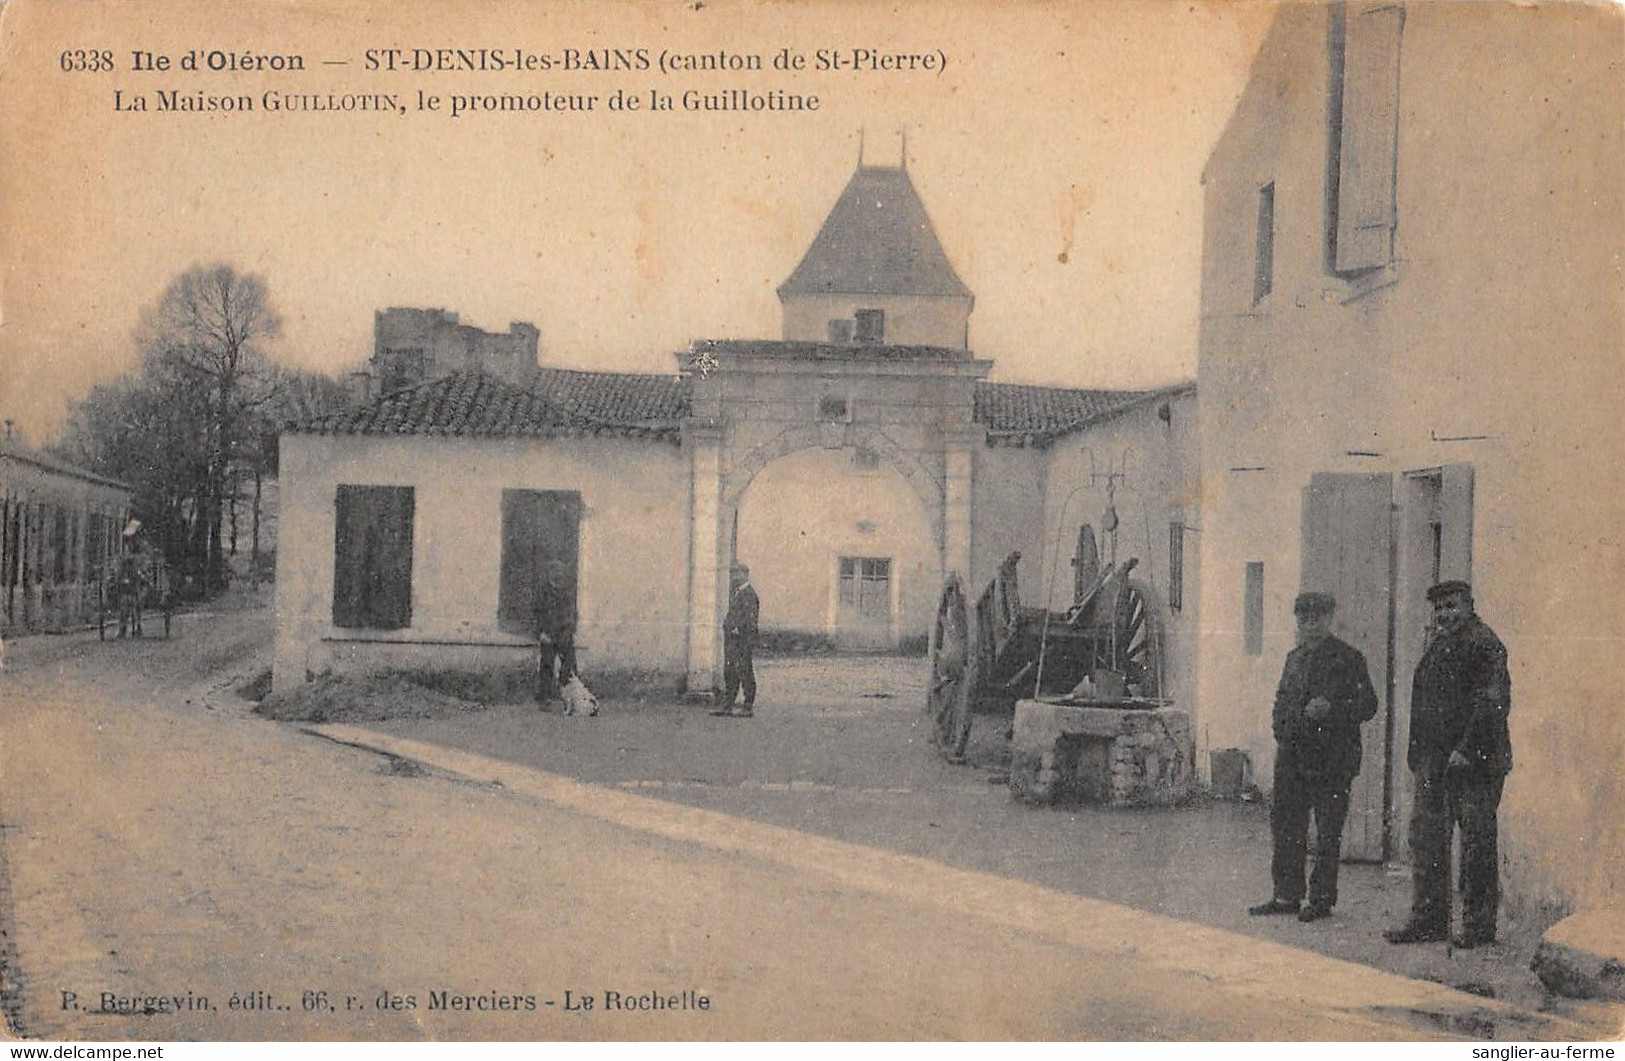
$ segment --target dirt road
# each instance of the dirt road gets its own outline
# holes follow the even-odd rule
[[[185,626],[175,641],[15,651],[0,684],[0,842],[6,870],[8,1009],[17,1029],[31,1037],[146,1039],[949,1038],[1412,1038],[1429,1032],[1412,1023],[1300,1001],[1279,1004],[1229,991],[1219,979],[1109,956],[1040,923],[945,915],[931,897],[866,889],[771,856],[755,823],[723,817],[738,846],[693,842],[498,786],[434,774],[259,719],[210,690],[264,646],[269,620],[254,612]],[[616,798],[678,814],[703,813],[616,792]]]

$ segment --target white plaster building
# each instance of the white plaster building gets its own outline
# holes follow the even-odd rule
[[[731,560],[750,563],[768,636],[825,640],[843,649],[923,648],[947,570],[981,585],[1013,549],[1023,551],[1022,576],[1033,587],[1071,558],[1086,500],[1106,488],[1081,470],[1094,431],[1102,461],[1130,462],[1116,502],[1126,518],[1123,549],[1146,547],[1142,571],[1169,573],[1185,564],[1169,558],[1170,528],[1195,506],[1189,457],[1168,454],[1189,444],[1191,388],[1162,393],[1021,386],[987,381],[992,365],[966,346],[971,296],[941,247],[907,172],[899,168],[859,167],[781,294],[785,335],[779,340],[702,341],[680,354],[672,376],[540,370],[532,387],[465,372],[388,394],[356,411],[303,424],[283,435],[276,683],[289,683],[331,667],[521,659],[531,643],[521,618],[538,564],[560,558],[576,576],[582,671],[655,671],[699,693],[721,684],[721,618]],[[1188,690],[1189,661],[1169,667]]]
[[[1208,164],[1200,352],[1203,612],[1198,725],[1214,746],[1246,749],[1269,780],[1271,697],[1293,635],[1291,599],[1302,588],[1338,594],[1338,633],[1364,651],[1384,704],[1367,734],[1344,850],[1369,859],[1403,855],[1412,781],[1405,766],[1410,681],[1423,644],[1427,586],[1443,578],[1470,578],[1481,613],[1508,645],[1513,683],[1512,740],[1516,762],[1501,809],[1509,898],[1563,904],[1618,896],[1624,879],[1625,725],[1614,644],[1621,636],[1618,472],[1622,459],[1620,359],[1625,337],[1619,249],[1625,226],[1625,94],[1620,87],[1621,17],[1604,6],[1362,3],[1283,6],[1255,63],[1250,82]]]
[[[94,621],[102,604],[101,592],[121,552],[121,533],[131,515],[132,489],[127,484],[96,474],[36,450],[11,437],[8,420],[7,437],[0,441],[0,630],[59,629]]]

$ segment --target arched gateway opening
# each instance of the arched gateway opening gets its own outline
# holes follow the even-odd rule
[[[684,443],[691,457],[692,515],[688,688],[696,693],[717,688],[722,667],[720,625],[727,603],[727,571],[735,557],[749,564],[762,605],[763,629],[789,638],[826,639],[840,649],[876,651],[897,648],[926,635],[945,571],[970,571],[973,450],[987,435],[974,423],[974,388],[991,366],[960,349],[764,341],[699,343],[683,366],[691,387]]]
[[[923,490],[916,490],[901,469],[868,446],[861,444],[836,448],[808,447],[774,459],[732,493],[731,558],[748,563],[762,603],[761,620],[765,645],[790,649],[831,647],[848,653],[919,649],[924,646],[942,576],[940,525],[940,487],[921,472]]]

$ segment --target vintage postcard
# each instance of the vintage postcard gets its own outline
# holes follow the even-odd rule
[[[659,0],[386,4],[369,0],[9,0],[0,6],[0,632],[0,999],[10,1037],[39,1041],[1012,1040],[1593,1040],[1618,1036],[1625,997],[1619,482],[1625,318],[1625,15],[1603,3],[1328,2]]]

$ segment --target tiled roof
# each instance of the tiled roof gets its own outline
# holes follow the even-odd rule
[[[918,360],[967,361],[973,357],[967,349],[921,345],[835,343],[792,340],[700,340],[692,344],[690,362],[702,361],[708,355],[741,354],[753,357],[792,360],[825,360],[846,361],[859,360],[914,361]]]
[[[1152,393],[1148,391],[1077,389],[989,382],[977,382],[974,400],[974,419],[985,427],[990,442],[1024,445],[1032,443],[1042,444],[1125,406],[1130,405]]]
[[[905,169],[859,166],[798,266],[778,290],[780,295],[858,294],[971,297],[943,250],[926,211]]]
[[[457,373],[387,394],[359,408],[290,425],[289,433],[477,437],[543,437],[605,435],[677,441],[689,401],[688,381],[676,376],[544,369],[530,390],[478,373]],[[1078,389],[989,382],[976,382],[973,419],[984,427],[990,444],[1045,445],[1059,436],[1130,407],[1163,391]]]
[[[676,439],[686,396],[677,377],[549,370],[540,373],[535,389],[523,389],[481,373],[457,373],[389,393],[358,408],[289,426],[290,433],[478,437],[544,437],[598,435]]]
[[[536,389],[557,405],[573,415],[598,423],[620,425],[661,424],[675,426],[688,412],[688,392],[685,383],[677,376],[550,369],[539,371]]]

